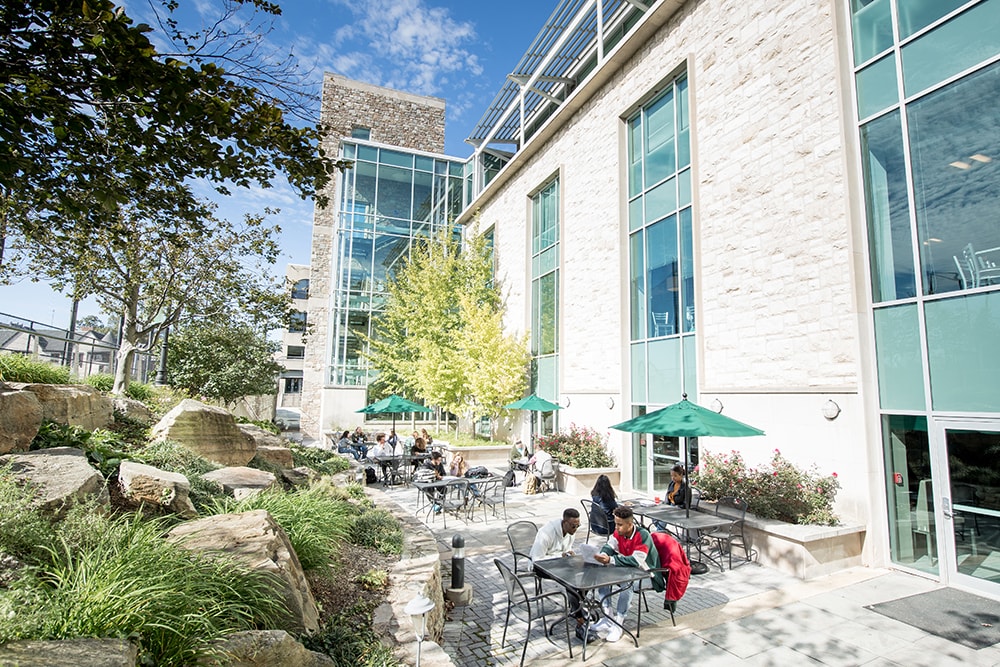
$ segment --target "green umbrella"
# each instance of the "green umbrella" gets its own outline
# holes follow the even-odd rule
[[[684,438],[684,467],[686,472],[688,468],[688,445],[687,438],[703,436],[742,437],[764,435],[762,430],[697,405],[687,400],[685,393],[681,401],[666,407],[609,427],[624,432],[643,433]],[[689,503],[685,503],[687,511],[689,515]]]
[[[535,393],[524,398],[506,405],[503,407],[506,409],[535,411],[540,412],[549,412],[561,409],[559,405],[539,397]]]
[[[503,406],[506,409],[525,410],[547,412],[561,409],[559,405],[546,400],[539,397],[534,394],[532,394],[527,397]]]
[[[412,412],[431,413],[431,409],[393,394],[361,409],[355,412],[369,414],[392,414],[392,431],[395,431],[396,414]]]

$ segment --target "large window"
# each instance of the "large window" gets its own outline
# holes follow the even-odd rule
[[[559,300],[559,182],[556,178],[532,197],[532,247],[531,322],[532,386],[534,393],[553,402],[558,399]],[[542,422],[534,431],[549,434],[556,429],[555,413],[544,413]]]
[[[630,326],[632,344],[632,401],[637,404],[663,404],[678,400],[685,389],[693,397],[695,390],[694,367],[685,363],[685,348],[693,345],[696,326],[692,230],[690,132],[687,78],[683,76],[675,80],[666,91],[627,120],[628,156],[628,187]]]
[[[365,362],[365,342],[373,332],[373,323],[385,302],[387,286],[409,253],[413,238],[429,238],[454,220],[461,211],[463,163],[427,155],[357,143],[344,142],[342,156],[354,161],[354,166],[343,173],[336,239],[337,254],[334,265],[333,331],[330,382],[337,385],[366,385],[374,373]],[[452,229],[455,238],[460,238],[461,230]]]

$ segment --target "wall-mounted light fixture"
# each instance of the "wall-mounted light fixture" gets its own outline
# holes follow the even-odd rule
[[[837,418],[841,411],[840,406],[831,399],[826,401],[822,408],[822,413],[825,418],[832,421]]]
[[[562,408],[567,408],[570,406],[571,400],[569,396],[564,395],[560,404]]]
[[[614,397],[610,396],[609,396],[606,401],[607,408],[610,410],[614,409],[615,403]]]
[[[721,413],[724,407],[722,402],[717,398],[715,398],[710,405],[710,408],[717,413]]]

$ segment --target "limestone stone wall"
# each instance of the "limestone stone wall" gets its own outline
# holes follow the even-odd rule
[[[365,127],[371,130],[370,140],[388,145],[440,154],[444,149],[445,102],[438,98],[416,95],[355,81],[328,72],[324,78],[321,122],[328,131],[322,145],[329,155],[338,155],[342,138],[350,136],[354,127]],[[324,208],[317,206],[314,212],[310,268],[310,287],[307,311],[306,354],[303,364],[303,380],[300,428],[305,439],[322,439],[322,432],[335,424],[336,406],[324,398],[323,387],[329,383],[328,372],[332,343],[331,309],[333,304],[332,289],[336,281],[332,273],[336,265],[336,203],[339,198],[339,179],[335,178],[325,192],[331,204]]]
[[[839,69],[838,24],[830,3],[769,3],[762,0],[705,0],[660,3],[649,21],[663,24],[641,39],[634,53],[616,56],[599,88],[582,83],[565,113],[554,115],[551,135],[526,147],[488,194],[475,203],[483,229],[493,226],[499,275],[509,295],[506,325],[515,332],[528,330],[530,299],[530,196],[556,174],[560,179],[560,395],[570,403],[559,414],[560,424],[586,424],[601,430],[630,417],[629,298],[626,154],[624,119],[660,92],[680,71],[689,75],[697,323],[698,394],[707,402],[720,395],[727,414],[764,429],[769,435],[751,442],[702,442],[705,447],[759,451],[763,459],[777,448],[799,465],[843,471],[837,460],[850,459],[856,479],[844,484],[845,515],[862,519],[869,500],[866,481],[877,467],[868,453],[859,387],[859,330],[854,257],[864,249],[852,237],[849,157],[855,149],[844,128],[849,125],[849,87]],[[609,439],[624,472],[632,469],[630,437],[611,431]],[[833,395],[846,412],[832,423],[822,419],[821,404]],[[631,475],[622,473],[626,489]]]

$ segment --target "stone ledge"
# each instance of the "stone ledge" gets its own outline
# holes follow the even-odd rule
[[[762,519],[747,513],[745,521],[745,534],[750,546],[757,554],[757,561],[761,564],[806,580],[862,565],[862,552],[866,535],[866,526],[859,524],[848,524],[837,526],[799,525],[768,519]],[[714,503],[705,502],[704,505],[714,509]],[[734,559],[742,553],[737,550]]]
[[[620,468],[585,468],[579,469],[560,463],[557,467],[557,487],[565,493],[582,498],[590,499],[592,489],[598,477],[603,474],[608,476],[613,487],[620,488]]]
[[[436,642],[441,638],[444,625],[445,610],[439,551],[433,535],[410,511],[400,505],[380,490],[366,487],[365,492],[379,508],[387,510],[401,522],[403,530],[403,551],[401,559],[389,572],[390,592],[388,598],[373,613],[373,631],[387,644],[393,647],[396,657],[404,664],[415,664],[416,640],[409,615],[405,613],[405,606],[421,592],[436,604],[427,616],[428,635],[421,647],[421,665],[428,667],[454,667],[454,663]]]

